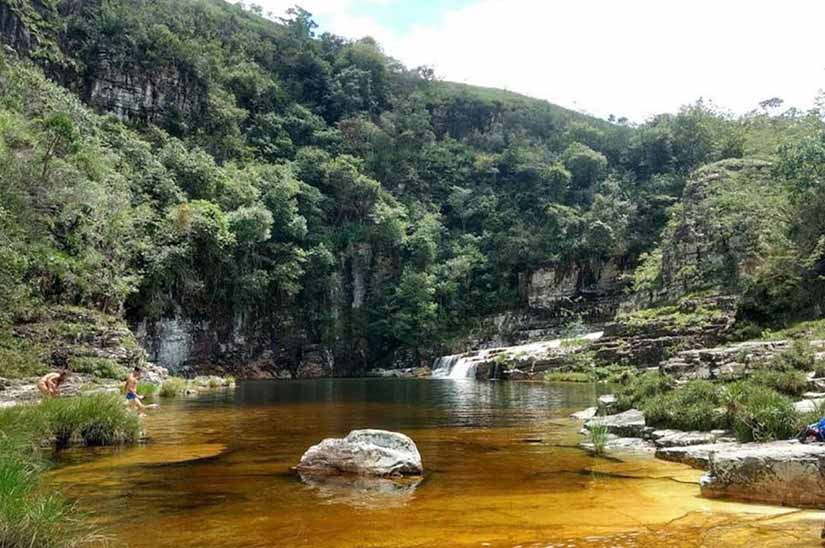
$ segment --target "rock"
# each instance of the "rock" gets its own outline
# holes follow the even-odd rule
[[[655,430],[650,436],[656,447],[677,447],[703,445],[715,443],[721,439],[729,439],[732,435],[731,433],[723,430],[718,430],[709,432],[691,431],[667,430]]]
[[[591,407],[586,409],[572,414],[571,417],[580,420],[588,420],[596,416],[597,412],[597,407]]]
[[[603,395],[598,398],[598,414],[610,414],[615,407],[617,400],[616,396],[612,394]]]
[[[644,453],[652,453],[655,449],[654,445],[648,441],[637,437],[621,437],[613,435],[609,435],[604,446],[604,451],[617,452]],[[589,451],[595,450],[593,443],[588,440],[585,440],[579,443],[580,447]]]
[[[779,441],[765,444],[745,444],[714,451],[711,455],[708,473],[700,481],[703,496],[714,498],[722,497],[764,503],[803,507],[825,507],[825,444],[802,444],[796,441]]]
[[[808,399],[799,401],[794,403],[795,410],[799,413],[808,413],[813,412],[819,409],[825,401],[825,398],[817,398],[815,399]]]
[[[702,445],[682,446],[662,447],[657,449],[655,455],[659,459],[686,464],[695,468],[706,470],[709,468],[711,456],[717,452],[726,450],[739,446],[735,443],[721,443],[715,443]]]
[[[608,433],[621,437],[632,437],[641,438],[644,436],[645,424],[645,419],[642,412],[636,409],[632,409],[622,413],[600,417],[595,417],[589,420],[585,424],[585,428],[589,430],[596,425],[604,425],[607,429]]]
[[[414,476],[423,474],[423,467],[420,455],[414,442],[404,434],[381,430],[354,430],[344,438],[329,438],[310,448],[305,452],[295,469],[303,475],[310,474],[334,475],[345,474],[380,476]]]
[[[671,358],[662,362],[660,366],[660,372],[673,376],[676,380],[683,381],[697,379],[709,379],[732,380],[740,379],[748,375],[755,366],[764,364],[789,346],[789,341],[749,341],[725,346],[681,351]]]

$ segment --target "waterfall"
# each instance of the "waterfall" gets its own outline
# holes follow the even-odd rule
[[[538,357],[543,355],[552,349],[560,349],[564,340],[560,338],[548,341],[541,341],[517,346],[488,349],[469,353],[443,356],[436,359],[433,365],[431,377],[446,379],[462,379],[475,378],[475,372],[477,364],[488,360],[501,354],[509,359],[516,357],[524,359],[534,356]],[[602,337],[603,332],[592,332],[577,338],[594,341]]]

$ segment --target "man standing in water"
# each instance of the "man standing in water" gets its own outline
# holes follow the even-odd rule
[[[63,369],[59,372],[52,372],[41,377],[37,384],[38,389],[46,398],[57,397],[60,395],[60,390],[62,385],[66,380],[69,374],[68,369]]]
[[[136,366],[127,378],[125,383],[126,399],[131,406],[141,412],[147,408],[141,401],[142,398],[137,394],[137,388],[139,381],[142,376],[142,370],[140,367]]]

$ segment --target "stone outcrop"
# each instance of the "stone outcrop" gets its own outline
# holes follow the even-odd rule
[[[613,415],[601,416],[594,417],[585,423],[585,429],[591,430],[596,426],[602,426],[606,428],[608,433],[623,438],[643,438],[646,424],[644,414],[638,410],[633,409]]]
[[[804,507],[825,507],[825,445],[781,441],[770,443],[729,446],[710,455],[708,473],[701,479],[701,491],[704,496],[715,498],[732,498],[740,500]]]
[[[604,329],[604,336],[594,347],[596,360],[605,363],[615,363],[645,367],[654,367],[680,350],[701,348],[718,345],[729,337],[735,320],[735,298],[714,296],[701,299],[685,299],[675,305],[642,310],[621,315],[613,322],[607,324]]]
[[[785,340],[766,341],[758,340],[737,343],[719,347],[702,348],[680,351],[670,358],[662,362],[659,367],[661,371],[679,380],[707,379],[714,380],[735,380],[747,377],[754,368],[768,364],[770,360],[791,347],[791,341]],[[811,345],[818,359],[821,351],[825,346],[824,341],[812,341]]]
[[[306,451],[295,469],[302,475],[335,475],[346,474],[387,477],[394,476],[415,476],[423,474],[423,467],[421,457],[415,444],[410,438],[403,434],[381,430],[356,430],[351,432],[344,439],[334,438],[326,439]]]
[[[728,159],[705,166],[695,171],[686,183],[680,207],[672,216],[662,236],[661,253],[661,271],[662,291],[671,299],[690,292],[710,288],[724,289],[735,293],[739,291],[767,254],[767,250],[777,244],[787,221],[778,205],[784,202],[783,191],[775,183],[769,162],[755,159]],[[749,194],[761,196],[759,200],[747,200]]]
[[[706,379],[734,380],[743,378],[751,372],[753,367],[763,364],[789,346],[788,341],[751,341],[720,347],[694,349],[682,351],[660,364],[661,371],[679,380]]]
[[[737,447],[740,445],[732,442],[718,443],[692,445],[684,445],[658,448],[655,455],[658,458],[669,461],[682,463],[699,469],[706,470],[709,468],[712,455],[718,451],[722,451]]]

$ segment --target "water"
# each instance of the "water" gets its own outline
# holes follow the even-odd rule
[[[114,537],[112,545],[138,547],[338,547],[551,546],[555,547],[762,546],[792,547],[816,544],[824,514],[707,500],[698,496],[699,471],[649,458],[599,459],[577,449],[577,425],[566,416],[594,401],[598,393],[592,385],[456,382],[449,380],[336,380],[240,383],[234,392],[163,404],[145,420],[150,444],[122,450],[76,450],[64,453],[49,479]],[[345,435],[349,430],[363,426],[403,431],[417,441],[427,473],[421,482],[394,486],[358,481],[304,482],[289,472],[306,448],[325,437]]]
[[[437,358],[433,365],[432,378],[447,378],[456,380],[474,378],[477,365],[501,355],[511,360],[516,359],[527,361],[532,357],[539,358],[547,354],[550,350],[560,348],[565,340],[571,339],[558,338],[553,340],[536,342],[522,345],[484,349],[462,354],[444,356]],[[581,339],[592,341],[599,340],[603,335],[602,331],[584,334]]]

